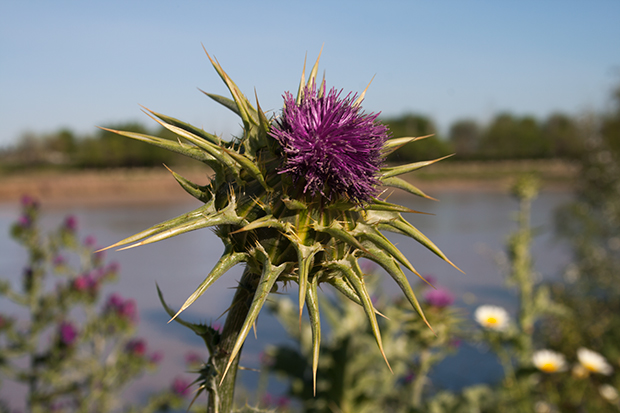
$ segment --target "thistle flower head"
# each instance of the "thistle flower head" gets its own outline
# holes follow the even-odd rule
[[[357,102],[357,95],[341,97],[342,92],[332,88],[326,95],[324,84],[321,90],[317,91],[316,84],[304,87],[303,95],[298,104],[292,94],[287,92],[284,96],[284,106],[281,116],[275,120],[269,135],[278,141],[285,155],[285,160],[280,172],[290,174],[294,183],[301,186],[302,193],[314,196],[318,193],[331,200],[335,194],[358,203],[369,201],[377,192],[379,170],[383,160],[382,151],[384,143],[388,137],[388,129],[377,121],[377,114],[365,114]]]
[[[178,137],[170,139],[122,131],[111,131],[121,135],[171,150],[207,164],[215,172],[207,183],[194,183],[171,171],[174,177],[187,192],[205,204],[195,210],[156,225],[109,247],[130,248],[151,243],[202,228],[214,227],[224,246],[222,257],[195,291],[176,313],[165,304],[166,310],[174,319],[200,297],[211,285],[236,264],[245,263],[245,270],[238,291],[249,293],[247,312],[226,364],[217,366],[223,377],[239,352],[270,293],[277,290],[277,283],[296,282],[299,286],[299,315],[306,306],[312,327],[312,364],[315,379],[320,345],[319,284],[327,284],[361,306],[367,317],[379,348],[384,355],[376,311],[364,281],[365,275],[358,262],[361,257],[380,265],[398,285],[415,311],[429,324],[403,270],[408,270],[423,279],[405,256],[381,231],[389,231],[410,237],[453,266],[439,248],[400,214],[417,212],[406,207],[378,199],[378,187],[397,188],[418,196],[430,198],[420,190],[398,176],[431,164],[438,160],[387,167],[382,165],[384,156],[418,137],[390,138],[387,128],[377,122],[377,115],[364,113],[360,106],[366,91],[358,96],[331,89],[328,93],[323,83],[316,88],[317,60],[306,82],[304,69],[296,98],[287,92],[284,96],[284,106],[279,116],[269,119],[256,101],[256,107],[247,99],[218,63],[209,57],[212,64],[231,92],[232,99],[206,92],[211,98],[239,116],[243,124],[243,135],[239,140],[227,141],[177,119],[148,110],[147,114]],[[222,334],[210,327],[198,327],[217,338],[231,330],[224,327]]]

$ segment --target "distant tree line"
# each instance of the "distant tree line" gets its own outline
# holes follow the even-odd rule
[[[416,161],[432,159],[451,154],[457,155],[450,159],[465,160],[572,159],[578,157],[583,151],[583,141],[578,120],[568,115],[554,114],[541,121],[531,116],[518,116],[507,113],[501,113],[485,126],[473,120],[460,120],[452,124],[446,136],[439,136],[434,122],[428,117],[417,114],[406,114],[401,116],[381,119],[390,129],[394,137],[434,135],[408,145],[388,157],[388,161]],[[56,165],[62,167],[90,168],[145,167],[159,166],[163,163],[173,165],[189,161],[183,157],[153,146],[102,130],[98,130],[88,136],[80,136],[67,128],[53,133],[41,135],[24,134],[15,146],[0,153],[0,165],[6,168],[12,166],[18,168]],[[151,130],[139,123],[125,123],[107,126],[112,129],[124,130],[174,139],[174,135],[165,129]]]
[[[408,144],[387,160],[416,161],[436,158],[455,153],[455,159],[466,160],[548,159],[552,158],[569,159],[578,157],[583,149],[583,142],[580,136],[578,121],[569,116],[561,114],[554,114],[542,121],[530,116],[519,117],[508,113],[498,114],[488,125],[481,125],[473,120],[461,120],[452,124],[446,137],[439,136],[432,120],[425,116],[410,114],[395,118],[387,118],[382,120],[390,129],[394,137],[434,135],[421,141]]]

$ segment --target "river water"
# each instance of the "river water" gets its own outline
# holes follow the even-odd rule
[[[437,285],[449,289],[456,297],[455,305],[462,307],[471,316],[472,309],[482,304],[500,305],[514,311],[516,304],[514,293],[506,287],[503,273],[494,260],[501,251],[510,232],[515,230],[514,215],[518,205],[508,194],[490,191],[440,190],[432,193],[440,202],[410,197],[391,200],[434,215],[408,215],[408,219],[439,246],[465,274],[459,272],[416,243],[399,236],[389,236],[423,275],[433,275]],[[201,230],[157,243],[121,252],[108,252],[107,261],[117,261],[121,267],[119,281],[104,289],[104,296],[114,291],[136,300],[140,316],[137,336],[147,339],[149,351],[163,351],[164,358],[157,373],[146,375],[125,392],[125,398],[130,401],[141,400],[147,394],[169,385],[174,377],[193,378],[184,372],[184,356],[190,351],[205,353],[201,339],[176,323],[167,324],[168,318],[157,298],[155,283],[159,285],[168,303],[177,309],[199,284],[217,261],[223,250],[220,240],[209,230]],[[80,236],[93,235],[100,246],[106,246],[155,224],[198,207],[197,203],[191,201],[168,205],[47,208],[43,202],[42,224],[48,228],[55,228],[69,214],[77,216]],[[534,203],[532,211],[532,225],[540,231],[533,248],[536,268],[543,279],[557,278],[570,258],[568,249],[553,238],[553,214],[555,209],[571,199],[569,191],[542,191]],[[434,382],[441,387],[457,389],[465,385],[480,382],[492,382],[502,376],[495,360],[480,350],[464,344],[457,354],[438,366],[433,375]],[[225,275],[183,314],[190,321],[215,322],[231,302],[234,287],[241,274],[241,265]],[[19,204],[0,204],[0,276],[17,284],[27,258],[25,252],[7,236],[10,225],[18,216]],[[284,330],[272,316],[264,311],[257,325],[258,339],[250,334],[244,347],[241,364],[246,367],[258,368],[261,350],[267,345],[288,342]],[[24,390],[5,381],[0,391],[0,397],[16,407],[22,405]],[[239,376],[243,386],[250,389],[257,387],[258,372],[242,371]],[[399,294],[399,288],[386,276],[382,287],[387,294]],[[0,312],[14,312],[13,305],[0,300]],[[269,391],[280,392],[284,390],[281,386]],[[288,291],[296,297],[296,287]]]

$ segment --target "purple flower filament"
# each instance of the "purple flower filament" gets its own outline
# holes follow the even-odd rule
[[[276,120],[270,133],[280,144],[285,154],[285,160],[279,172],[289,174],[295,183],[303,185],[302,192],[314,196],[319,194],[330,200],[343,197],[357,203],[369,201],[377,192],[378,181],[377,176],[383,160],[382,149],[385,141],[388,137],[388,129],[376,121],[378,114],[365,114],[355,102],[357,95],[348,94],[345,98],[341,98],[341,92],[333,88],[325,95],[325,87],[320,95],[314,86],[304,88],[303,97],[298,105],[294,97],[288,91],[284,96],[285,105],[281,116]]]

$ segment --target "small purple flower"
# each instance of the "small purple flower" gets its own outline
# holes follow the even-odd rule
[[[18,218],[17,225],[23,228],[28,228],[30,227],[32,223],[31,218],[27,215],[22,215]]]
[[[145,355],[146,353],[146,342],[142,339],[133,339],[128,342],[125,347],[126,351],[132,355],[138,356],[140,357]]]
[[[214,322],[211,327],[218,332],[220,332],[220,334],[222,330],[222,326],[221,323],[217,322]]]
[[[330,200],[340,197],[359,203],[367,202],[376,194],[379,183],[377,176],[383,160],[382,148],[389,134],[387,128],[376,121],[378,114],[366,114],[356,102],[357,95],[351,95],[341,98],[341,92],[333,88],[326,94],[325,87],[319,92],[314,84],[305,88],[300,103],[288,92],[284,95],[284,108],[281,115],[273,125],[270,135],[280,143],[284,153],[284,160],[280,173],[289,174],[295,183],[301,185],[302,193],[312,195],[320,194]]]
[[[188,352],[185,356],[185,361],[187,365],[191,367],[192,366],[201,365],[203,362],[201,355],[195,352]]]
[[[72,232],[76,232],[77,230],[77,219],[75,216],[71,215],[66,217],[64,223],[64,227],[67,231]]]
[[[86,247],[93,248],[96,244],[96,239],[94,236],[90,235],[84,239],[84,244]]]
[[[154,364],[158,364],[162,361],[163,357],[163,353],[158,351],[153,353],[149,356],[149,361]]]
[[[61,266],[65,264],[66,262],[65,258],[61,255],[56,255],[53,259],[53,265],[56,266]]]
[[[179,377],[176,377],[171,385],[171,389],[173,393],[179,396],[185,397],[189,395],[190,391],[190,384],[188,381],[183,379]]]
[[[28,195],[23,195],[21,199],[21,204],[23,208],[30,208],[37,209],[39,204],[37,200],[32,197]]]
[[[436,307],[442,308],[451,305],[454,301],[454,297],[448,290],[441,288],[434,290],[429,290],[425,295],[425,301],[430,305]]]
[[[137,322],[137,313],[136,304],[134,300],[130,299],[124,300],[119,294],[115,293],[108,298],[105,307],[106,311],[110,311],[123,318],[127,319],[132,322]]]
[[[59,327],[59,333],[60,341],[63,345],[68,346],[73,345],[77,337],[77,331],[74,325],[69,322],[63,321]]]

